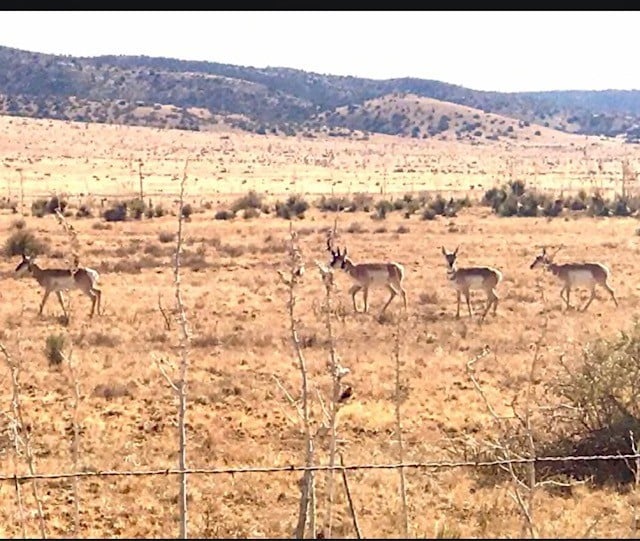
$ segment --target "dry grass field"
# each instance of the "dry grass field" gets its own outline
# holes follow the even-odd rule
[[[185,224],[181,286],[191,338],[188,356],[187,460],[189,468],[282,466],[305,463],[303,427],[284,390],[297,402],[301,395],[301,375],[289,328],[288,290],[277,271],[289,272],[289,222],[272,214],[252,219],[214,220],[215,209],[253,189],[275,198],[298,192],[311,202],[321,194],[366,192],[379,196],[429,190],[482,196],[485,190],[512,177],[553,192],[617,188],[623,159],[640,171],[640,149],[620,143],[567,135],[551,141],[467,144],[385,137],[308,139],[260,136],[235,132],[207,134],[0,117],[0,193],[25,205],[0,215],[0,229],[6,239],[21,225],[49,243],[49,253],[38,258],[42,266],[69,266],[70,240],[53,215],[30,216],[32,199],[62,194],[73,208],[88,202],[98,214],[102,201],[137,195],[141,160],[145,195],[166,207],[168,215],[106,224],[101,218],[68,218],[80,239],[80,262],[101,272],[103,314],[88,320],[90,301],[78,291],[69,292],[71,318],[66,325],[53,294],[39,318],[37,312],[43,292],[32,277],[13,274],[20,256],[1,259],[1,341],[13,362],[19,364],[19,400],[37,473],[73,472],[74,415],[79,429],[78,469],[85,471],[166,469],[178,467],[177,401],[156,361],[164,358],[169,373],[177,379],[180,354],[173,271],[179,186],[188,159],[185,201],[197,209]],[[588,341],[626,329],[638,312],[639,240],[636,218],[592,218],[579,214],[556,218],[499,218],[488,207],[472,206],[453,217],[427,221],[392,211],[385,220],[372,220],[369,213],[323,213],[314,207],[293,224],[306,269],[296,288],[295,318],[308,373],[313,428],[319,429],[331,391],[324,285],[314,261],[329,263],[325,234],[337,217],[338,241],[356,261],[395,260],[406,266],[407,316],[396,298],[383,318],[377,316],[388,294],[377,289],[370,294],[370,314],[352,312],[348,276],[336,271],[331,321],[338,355],[351,372],[343,379],[354,391],[338,410],[337,437],[346,464],[382,464],[398,462],[396,423],[396,361],[400,360],[402,434],[405,461],[462,460],[501,436],[484,399],[501,415],[509,415],[514,397],[521,412],[529,380],[536,398],[530,421],[535,438],[543,438],[547,427],[545,386],[561,374],[560,355],[572,360]],[[410,535],[422,537],[521,537],[523,517],[510,476],[487,484],[477,468],[405,469]],[[290,537],[295,526],[300,496],[300,472],[190,475],[187,481],[190,537]],[[77,485],[80,537],[166,537],[178,534],[178,476],[84,477]],[[535,492],[531,519],[540,537],[636,537],[636,491],[577,482],[567,489],[541,485]],[[610,265],[619,308],[601,290],[588,311],[563,310],[559,285],[541,270],[528,268],[542,245],[563,246],[557,260],[594,259]],[[368,469],[348,472],[349,486],[363,536],[396,537],[403,535],[398,469]],[[469,318],[464,303],[456,320],[455,292],[448,286],[441,246],[459,249],[459,265],[493,265],[503,272],[497,316]],[[0,483],[0,537],[40,536],[41,527],[31,481],[19,483],[20,507],[14,482]],[[37,482],[47,536],[62,537],[74,533],[74,497],[70,478]],[[24,447],[17,457],[11,431],[13,387],[7,361],[1,358],[0,474],[28,473]],[[334,476],[333,536],[355,537],[339,472]],[[51,367],[44,353],[47,337],[62,333],[79,389],[79,402],[74,414],[74,386],[67,363]],[[325,530],[327,472],[318,472],[317,485],[318,530]],[[474,364],[483,395],[474,387],[465,367],[488,346],[491,352]],[[328,463],[329,437],[316,437],[317,463]],[[540,350],[534,378],[529,378],[536,341]],[[476,314],[483,308],[483,293],[472,294]],[[582,290],[571,301],[584,303],[589,296]],[[158,299],[172,323],[167,330]]]

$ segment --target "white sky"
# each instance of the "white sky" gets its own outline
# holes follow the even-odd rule
[[[414,77],[461,85],[475,90],[516,91],[632,89],[640,91],[640,73],[636,61],[640,44],[640,11],[164,11],[0,11],[0,45],[36,52],[80,56],[94,56],[107,54],[159,56],[189,60],[203,60],[252,67],[289,67],[317,73],[383,79],[401,77]]]

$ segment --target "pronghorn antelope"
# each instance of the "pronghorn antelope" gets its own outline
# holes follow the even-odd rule
[[[35,257],[22,254],[22,260],[14,270],[19,276],[28,270],[45,291],[38,311],[41,316],[45,304],[51,292],[55,292],[62,307],[65,317],[68,317],[61,292],[77,288],[91,298],[92,302],[90,317],[92,318],[97,305],[98,316],[100,313],[101,292],[97,284],[99,277],[98,272],[93,269],[85,267],[80,267],[73,271],[69,269],[49,268],[44,269],[35,264]]]
[[[468,308],[470,318],[473,315],[470,300],[470,290],[475,289],[482,289],[487,295],[487,305],[481,319],[484,319],[492,305],[494,316],[496,312],[499,298],[496,291],[496,287],[502,281],[502,273],[497,269],[486,266],[457,268],[456,259],[459,248],[458,246],[454,252],[449,252],[443,247],[440,248],[447,262],[447,276],[452,287],[456,290],[457,298],[457,307],[456,318],[460,318],[460,313],[461,295],[464,294]]]
[[[591,297],[585,305],[582,311],[586,310],[596,296],[595,290],[597,283],[608,291],[617,307],[618,303],[613,288],[609,285],[608,281],[610,274],[608,267],[603,264],[595,262],[570,263],[560,264],[553,263],[553,258],[562,247],[558,248],[551,256],[547,255],[546,248],[543,247],[541,254],[538,254],[530,266],[530,270],[542,265],[564,284],[560,292],[561,299],[565,301],[567,309],[571,306],[569,300],[571,288],[581,286],[589,287],[591,290]],[[562,295],[566,290],[566,298]]]
[[[341,254],[340,247],[334,252],[330,236],[327,240],[327,247],[332,257],[329,267],[334,267],[338,266],[346,272],[355,282],[348,292],[352,295],[354,311],[358,312],[355,296],[358,291],[362,290],[364,301],[364,312],[368,312],[368,293],[370,287],[387,287],[391,295],[381,312],[382,314],[397,294],[402,295],[405,311],[407,307],[407,296],[402,284],[404,276],[404,267],[396,262],[377,262],[355,263],[348,257],[346,246]]]

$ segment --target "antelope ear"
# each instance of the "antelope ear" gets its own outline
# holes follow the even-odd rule
[[[459,248],[459,246],[457,246],[453,254],[454,256],[457,255]]]
[[[441,248],[442,254],[446,256],[447,254],[446,250],[445,250],[444,246],[441,246]]]
[[[347,247],[345,247],[343,252],[343,256],[344,258],[347,254]]]

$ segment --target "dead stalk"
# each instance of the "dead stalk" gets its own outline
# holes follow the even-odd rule
[[[15,486],[20,526],[23,540],[26,538],[25,516],[20,482],[18,480],[18,458],[20,454],[20,449],[21,439],[19,433],[19,421],[13,416],[6,414],[8,418],[9,436],[14,446],[13,461],[15,480]]]
[[[536,369],[541,358],[542,345],[545,338],[548,326],[548,317],[545,316],[541,333],[534,346],[533,357],[525,390],[524,403],[522,412],[516,409],[516,397],[511,404],[513,415],[510,419],[518,421],[524,433],[528,456],[524,457],[500,439],[492,445],[495,449],[499,450],[505,459],[515,458],[536,458],[536,452],[532,422],[532,404],[535,393],[534,385]],[[534,521],[534,507],[536,490],[540,485],[536,476],[535,461],[525,463],[526,479],[521,479],[512,462],[502,467],[511,477],[513,489],[510,495],[517,505],[522,516],[523,520],[521,536],[528,534],[530,538],[536,538],[538,534]],[[498,426],[501,435],[508,431],[508,427],[505,423],[509,418],[499,415],[491,405],[474,374],[474,366],[476,362],[487,355],[491,349],[485,347],[482,352],[477,355],[467,363],[467,372],[476,390],[483,400],[488,411]]]
[[[19,361],[13,359],[5,348],[4,344],[0,343],[0,351],[3,355],[11,373],[12,391],[12,414],[17,424],[15,428],[15,435],[22,443],[27,462],[28,468],[31,475],[36,474],[35,459],[32,451],[30,437],[30,430],[26,428],[20,398],[20,385],[19,380],[20,370]],[[47,538],[46,525],[44,517],[42,501],[39,494],[38,479],[32,479],[32,488],[37,507],[37,512],[39,521],[41,538]]]
[[[186,384],[190,338],[184,303],[182,299],[181,284],[181,256],[183,245],[183,223],[184,189],[187,178],[188,159],[184,167],[183,176],[180,184],[178,226],[174,267],[174,283],[176,304],[180,333],[180,349],[181,355],[179,369],[179,376],[177,381],[173,381],[163,365],[164,359],[154,359],[161,373],[178,399],[178,428],[179,444],[178,467],[180,471],[179,480],[179,537],[185,540],[188,536],[187,480],[186,439],[186,423],[187,399]]]
[[[395,391],[394,395],[396,428],[396,436],[398,447],[398,461],[400,464],[404,463],[404,448],[402,436],[401,398],[401,368],[402,364],[400,354],[401,335],[402,323],[407,321],[403,312],[403,316],[399,316],[395,332],[393,353],[395,362]],[[404,467],[398,467],[400,483],[400,494],[402,510],[402,515],[403,535],[406,540],[409,535],[409,523],[406,490],[406,481]]]
[[[288,277],[282,271],[278,271],[281,281],[288,287],[288,306],[289,326],[293,347],[298,360],[302,383],[302,413],[305,442],[305,463],[308,467],[313,465],[314,457],[314,441],[311,429],[309,391],[306,363],[298,335],[297,327],[298,323],[295,315],[296,295],[296,287],[304,273],[303,261],[301,253],[297,243],[297,235],[290,221],[290,234],[291,244],[289,256],[290,270]],[[301,480],[301,495],[299,505],[298,518],[294,534],[297,539],[304,539],[307,523],[309,526],[311,539],[316,537],[315,511],[315,494],[314,471],[306,470]]]
[[[163,307],[161,301],[161,294],[159,291],[158,296],[158,306],[162,316],[163,316],[164,321],[166,330],[169,331],[171,330],[171,324],[170,320]]]
[[[336,419],[339,408],[343,376],[349,372],[341,366],[336,352],[332,321],[332,294],[334,289],[333,272],[317,262],[325,288],[325,301],[324,305],[325,319],[325,325],[329,339],[328,343],[329,355],[328,366],[332,383],[330,408],[328,414],[330,436],[329,463],[330,468],[327,473],[327,487],[326,491],[327,507],[325,525],[326,530],[325,537],[332,538],[333,506],[333,485],[336,450]]]
[[[357,516],[353,502],[348,482],[347,472],[344,468],[344,461],[342,453],[340,453],[340,463],[343,468],[341,471],[342,475],[343,482],[351,516],[352,516],[353,523],[357,538],[358,539],[362,539],[362,535],[360,529]]]
[[[139,160],[138,164],[139,168],[138,167],[139,177],[139,184],[140,196],[140,200],[143,201],[144,194],[143,189],[143,177],[142,168],[143,162]],[[182,208],[182,203],[181,206]]]
[[[55,216],[70,240],[72,259],[72,267],[74,270],[78,267],[80,259],[80,243],[75,228],[66,219],[61,211],[59,207],[55,209]]]
[[[187,177],[188,159],[184,167],[183,177],[181,181],[179,203],[177,240],[174,273],[175,295],[181,333],[180,338],[181,361],[180,366],[180,373],[178,385],[179,411],[178,423],[179,433],[179,468],[184,472],[187,466],[186,461],[186,382],[190,336],[188,330],[187,320],[181,292],[180,282],[181,256],[183,241],[183,224],[184,188]],[[179,496],[180,514],[180,538],[187,539],[187,474],[183,472],[180,476],[180,492]]]
[[[73,391],[73,414],[72,418],[73,438],[71,448],[72,452],[73,472],[79,472],[79,454],[80,440],[78,418],[80,395],[79,385],[75,368],[71,360],[71,352],[66,359],[69,371],[70,381]],[[74,505],[74,519],[73,534],[75,538],[78,538],[80,523],[80,496],[77,476],[72,478],[72,485]]]

